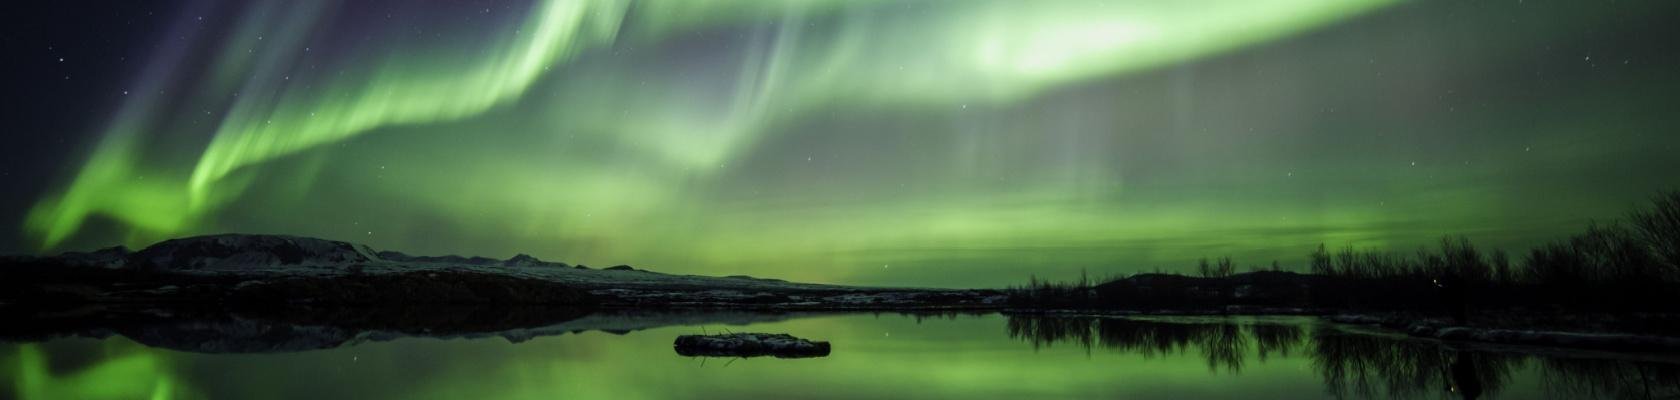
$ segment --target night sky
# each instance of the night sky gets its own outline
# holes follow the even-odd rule
[[[1659,190],[1679,188],[1680,1],[1396,1],[1376,0],[1082,1],[288,1],[198,1],[5,4],[6,124],[0,162],[0,253],[51,253],[121,244],[138,248],[165,238],[227,232],[291,234],[346,240],[413,254],[514,255],[601,266],[628,264],[664,272],[760,276],[819,282],[932,286],[999,286],[1044,277],[1192,270],[1195,258],[1232,255],[1240,266],[1281,264],[1296,269],[1316,244],[1410,251],[1450,234],[1514,252],[1619,216]]]

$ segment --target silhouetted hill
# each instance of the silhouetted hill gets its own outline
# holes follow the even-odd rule
[[[667,274],[621,265],[599,271],[519,254],[505,260],[473,256],[413,256],[393,251],[377,251],[365,245],[333,240],[281,235],[222,234],[166,240],[131,254],[119,247],[87,253],[70,253],[49,257],[0,257],[0,304],[26,304],[32,307],[84,304],[183,302],[210,304],[263,305],[324,305],[387,306],[405,304],[505,304],[653,306],[712,306],[820,309],[968,308],[1001,306],[1003,296],[998,291],[859,287],[786,282],[779,280]]]
[[[365,245],[323,239],[278,235],[221,234],[168,240],[148,247],[129,256],[129,264],[137,268],[170,270],[201,269],[250,268],[290,265],[339,265],[370,262],[380,259],[377,253]]]

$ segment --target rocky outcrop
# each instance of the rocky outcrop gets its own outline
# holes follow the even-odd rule
[[[684,356],[752,357],[765,356],[773,356],[779,358],[825,357],[830,353],[831,348],[829,342],[816,342],[784,334],[750,333],[729,333],[713,335],[681,335],[674,341],[674,348],[677,353]]]

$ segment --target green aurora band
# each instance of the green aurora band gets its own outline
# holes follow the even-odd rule
[[[1106,273],[1181,266],[1198,256],[1232,254],[1249,263],[1296,260],[1315,243],[1405,248],[1451,232],[1514,247],[1616,212],[1663,180],[1631,179],[1626,190],[1602,197],[1563,197],[1532,208],[1509,209],[1538,186],[1491,190],[1481,183],[1512,174],[1518,156],[1600,159],[1626,156],[1624,148],[1662,149],[1672,138],[1572,147],[1569,132],[1605,129],[1588,118],[1543,117],[1518,126],[1537,133],[1519,144],[1469,138],[1463,147],[1525,153],[1488,160],[1398,139],[1415,130],[1468,131],[1511,128],[1502,105],[1480,106],[1472,123],[1367,127],[1343,115],[1289,116],[1368,100],[1306,95],[1297,110],[1273,90],[1261,97],[1251,79],[1280,86],[1342,85],[1357,93],[1406,93],[1417,79],[1325,78],[1229,71],[1228,60],[1300,41],[1304,49],[1276,57],[1317,64],[1353,63],[1324,55],[1356,45],[1309,34],[1342,22],[1422,6],[1372,0],[949,2],[548,0],[485,13],[485,22],[451,25],[416,17],[373,25],[360,45],[344,45],[348,20],[333,1],[260,1],[242,5],[220,34],[194,33],[176,53],[157,53],[61,192],[44,197],[29,213],[25,227],[44,250],[115,240],[137,247],[168,237],[226,231],[290,233],[356,241],[412,253],[509,254],[526,251],[547,259],[596,264],[630,263],[670,272],[761,275],[814,281],[949,286],[1006,284],[1034,273],[1053,276],[1087,268]],[[1323,139],[1285,133],[1364,131],[1385,139],[1327,139],[1348,149],[1396,148],[1412,151],[1366,157],[1305,152],[1293,146]],[[1186,148],[1221,161],[1220,167],[1169,169],[1194,162],[1164,148]],[[1613,87],[1576,93],[1578,105],[1621,101]],[[1623,88],[1638,85],[1638,76],[1616,81]],[[1412,77],[1430,74],[1413,63]]]

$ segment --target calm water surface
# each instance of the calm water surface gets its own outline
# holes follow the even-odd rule
[[[1673,398],[1680,393],[1680,360],[1651,355],[1617,356],[1577,352],[1471,347],[1371,333],[1309,319],[1264,317],[1136,319],[1010,317],[996,314],[979,315],[819,314],[733,324],[708,322],[704,315],[675,318],[662,326],[636,330],[589,330],[523,338],[365,338],[329,349],[253,354],[210,354],[144,346],[122,335],[0,345],[7,381],[4,396],[29,399],[204,398],[299,399],[352,398],[452,399],[647,398],[1301,398]],[[690,358],[677,355],[670,344],[678,334],[726,331],[782,332],[833,343],[833,354],[823,358]]]

